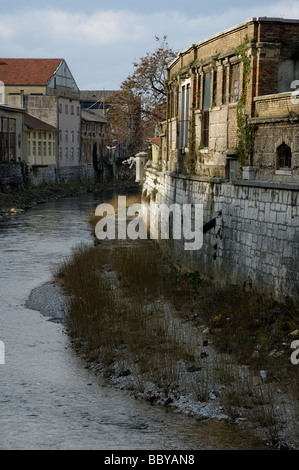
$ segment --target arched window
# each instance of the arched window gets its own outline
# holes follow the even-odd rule
[[[292,156],[291,149],[284,141],[280,146],[277,147],[277,152],[276,150],[277,156],[277,168],[280,169],[287,168],[291,168],[291,160]]]

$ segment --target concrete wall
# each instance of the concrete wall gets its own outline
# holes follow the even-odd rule
[[[146,169],[146,178],[143,186],[144,202],[154,198],[157,204],[165,203],[169,205],[175,202],[181,204],[203,204],[203,222],[206,223],[216,217],[216,227],[203,235],[203,247],[197,251],[184,251],[184,240],[169,240],[168,247],[178,260],[192,270],[197,270],[204,276],[215,280],[221,284],[226,282],[240,284],[250,281],[256,289],[280,299],[288,295],[295,297],[299,296],[299,275],[298,271],[299,249],[299,196],[299,185],[239,181],[231,183],[220,179],[207,179],[196,177],[184,177],[169,172],[159,173],[151,169]]]

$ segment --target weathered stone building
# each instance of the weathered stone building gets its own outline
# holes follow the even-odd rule
[[[168,97],[166,121],[161,124],[161,162],[149,161],[144,172],[143,194],[155,224],[150,229],[159,234],[159,227],[169,225],[170,235],[165,244],[182,264],[219,283],[249,284],[259,291],[283,300],[287,296],[299,299],[299,196],[299,107],[296,89],[299,77],[299,20],[264,18],[254,18],[186,49],[169,66],[167,83]],[[194,231],[195,223],[194,204],[201,204],[203,209],[203,242],[200,249],[185,250],[186,236],[182,230],[181,236],[172,237],[176,219],[167,212],[161,215],[161,203],[167,206],[188,204],[192,206],[192,226]]]
[[[104,116],[102,110],[82,111],[81,141],[82,155],[82,164],[84,169],[84,173],[90,175],[95,176],[95,172],[98,178],[113,178],[115,173],[114,169],[115,163],[107,144],[106,127],[107,120]]]
[[[167,84],[168,94],[168,111],[164,134],[165,146],[163,157],[166,169],[204,176],[227,177],[231,169],[235,177],[236,161],[252,168],[250,176],[269,181],[299,181],[299,102],[294,95],[299,75],[299,20],[289,20],[277,18],[253,18],[241,24],[198,43],[181,52],[169,67]]]

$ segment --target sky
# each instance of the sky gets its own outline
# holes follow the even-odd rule
[[[147,1],[127,0],[86,1],[82,0],[54,0],[50,1],[16,0],[12,2],[1,2],[0,13],[0,58],[61,58],[65,59],[78,85],[81,90],[118,90],[121,84],[133,70],[133,63],[157,48],[156,36],[161,38],[166,35],[169,46],[179,53],[191,45],[238,24],[249,18],[265,16],[270,17],[299,18],[299,1],[269,0],[252,0],[248,1],[238,0],[207,0],[203,1],[151,0]]]

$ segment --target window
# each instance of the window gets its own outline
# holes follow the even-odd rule
[[[79,116],[80,112],[80,107],[77,107],[77,116]]]
[[[71,109],[71,114],[74,115],[74,107],[72,104]]]
[[[66,104],[65,107],[65,114],[68,114],[68,104]]]
[[[213,88],[212,105],[214,106],[216,105],[217,97],[217,71],[214,71],[213,76]]]
[[[277,168],[280,169],[290,169],[291,167],[291,161],[292,157],[291,148],[283,142],[277,149]]]
[[[72,146],[71,151],[71,159],[74,160],[74,149]]]
[[[43,156],[46,156],[47,154],[47,148],[45,140],[43,143]]]
[[[210,73],[206,73],[204,76],[204,98],[203,109],[205,110],[209,110],[211,106],[211,75]]]
[[[38,144],[38,156],[41,156],[41,141],[39,141]]]
[[[204,101],[203,105],[202,124],[202,143],[204,147],[208,147],[209,145],[209,112],[211,105],[211,74],[209,73],[205,73],[204,78],[204,88],[203,97]]]
[[[51,156],[52,154],[52,143],[50,142],[48,142],[48,156]]]
[[[185,83],[186,84],[182,86],[181,97],[181,115],[180,138],[180,148],[184,148],[188,146],[188,135],[189,127],[190,105],[190,81]]]
[[[223,70],[223,74],[222,91],[222,103],[225,104],[226,104],[227,100],[227,67],[224,67]]]
[[[200,109],[201,107],[201,85],[202,77],[199,73],[198,75],[197,80],[197,84],[196,101],[196,107]]]
[[[68,142],[68,130],[66,130],[65,133],[65,142]]]
[[[74,142],[74,131],[71,131],[71,142]]]
[[[230,94],[230,102],[235,103],[233,102],[238,102],[239,98],[240,86],[240,64],[233,64],[231,68],[231,73]]]

